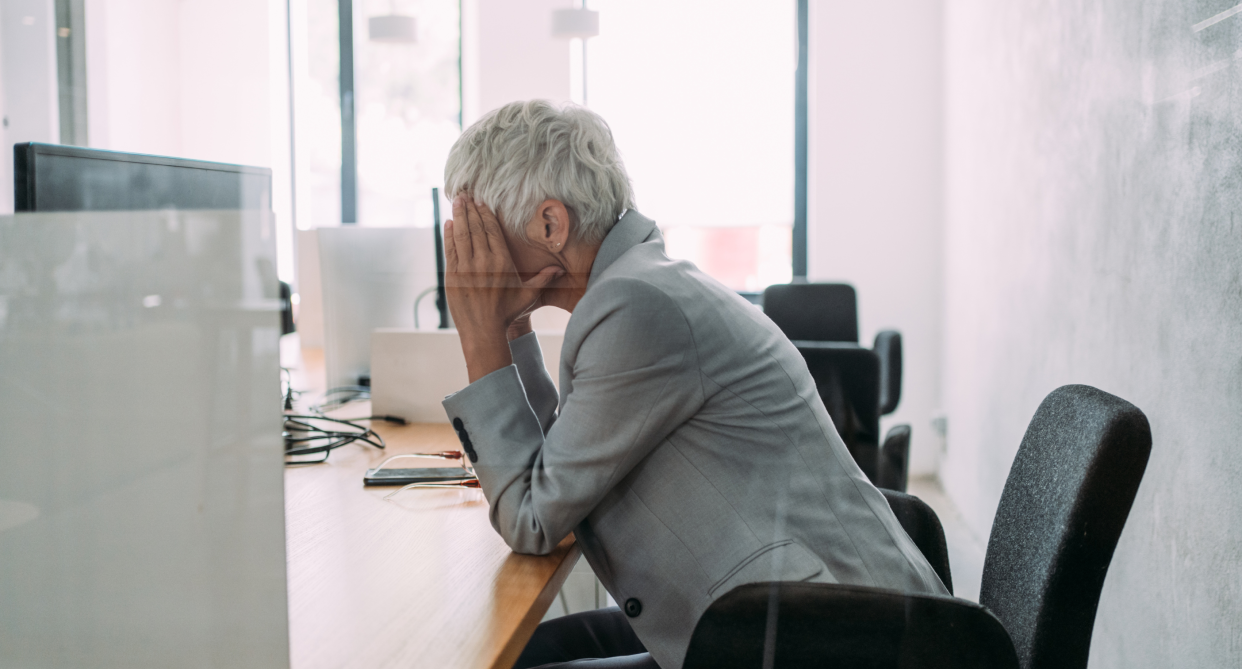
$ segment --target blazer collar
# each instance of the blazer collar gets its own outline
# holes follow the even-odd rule
[[[608,233],[601,245],[594,262],[588,280],[587,289],[591,286],[606,269],[633,247],[649,240],[662,237],[654,221],[645,217],[631,208],[622,216]]]

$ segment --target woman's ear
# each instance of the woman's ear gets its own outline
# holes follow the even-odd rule
[[[552,253],[560,253],[568,243],[570,227],[570,218],[568,210],[564,204],[558,200],[548,198],[537,207],[536,214],[527,225],[527,237],[530,243],[545,249]]]

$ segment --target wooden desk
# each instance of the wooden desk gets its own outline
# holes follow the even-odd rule
[[[488,506],[480,490],[409,490],[386,502],[383,497],[394,488],[365,488],[362,481],[364,470],[397,453],[459,449],[460,445],[448,424],[419,424],[400,426],[375,425],[388,444],[386,451],[351,444],[332,453],[325,464],[288,468],[285,481],[291,659],[293,669],[352,667],[365,668],[510,668],[581,554],[571,535],[552,554],[539,557],[513,554],[488,522]],[[336,412],[334,416],[366,415],[370,407],[361,402],[349,412]],[[308,366],[314,374],[314,352],[308,352]]]

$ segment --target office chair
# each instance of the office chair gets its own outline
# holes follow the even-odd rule
[[[993,611],[1005,626],[1014,643],[1021,669],[1076,669],[1086,667],[1094,619],[1105,576],[1146,467],[1152,444],[1150,427],[1143,412],[1126,401],[1087,385],[1066,385],[1048,395],[1035,413],[1012,465],[993,524],[984,565],[980,602]]]
[[[290,284],[280,280],[279,285],[279,293],[281,320],[281,336],[295,332],[296,328],[293,315],[292,292]]]
[[[951,595],[953,588],[946,541],[942,525],[934,511],[918,497],[888,489],[880,489],[901,525],[937,574]]]
[[[859,346],[855,289],[847,284],[807,283],[768,286],[763,295],[763,310],[803,354],[824,404],[845,444],[862,470],[876,486],[904,492],[907,484],[910,432],[909,425],[896,426],[889,431],[881,446],[879,419],[896,409],[900,400],[902,371],[902,346],[900,333],[890,330],[877,334],[872,350]]]
[[[985,560],[979,609],[961,599],[903,594],[881,589],[825,584],[782,583],[741,586],[712,604],[696,626],[684,667],[766,667],[781,669],[806,666],[865,667],[869,669],[998,666],[1026,669],[1085,669],[1098,600],[1110,561],[1141,481],[1151,449],[1151,433],[1145,414],[1128,402],[1089,386],[1071,385],[1055,389],[1039,407],[1020,446],[1001,497]],[[884,491],[900,521],[933,565],[935,550],[899,507],[909,503]]]

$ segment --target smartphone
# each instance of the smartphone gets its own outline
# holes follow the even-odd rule
[[[369,469],[365,472],[364,481],[365,486],[401,486],[413,483],[440,482],[452,482],[475,478],[461,467],[442,467],[440,468],[386,468],[381,470]]]

